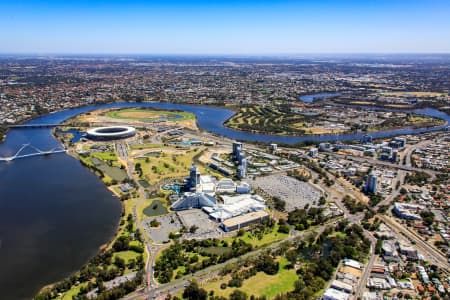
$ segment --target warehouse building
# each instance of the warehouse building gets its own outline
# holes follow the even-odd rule
[[[421,217],[419,213],[425,209],[423,206],[419,205],[415,205],[413,204],[396,202],[395,204],[394,202],[394,208],[393,210],[396,216],[403,219],[412,220],[421,220]]]
[[[216,186],[216,192],[219,193],[235,193],[236,191],[236,185],[232,179],[226,178],[222,178],[224,179],[219,180]]]
[[[349,294],[353,292],[353,288],[352,285],[348,284],[338,280],[333,280],[331,284],[330,283],[330,288],[334,288],[335,289]]]
[[[322,300],[346,300],[350,298],[350,294],[331,288],[328,288],[325,292],[322,297]]]
[[[265,211],[261,210],[263,211],[259,211],[253,212],[235,217],[228,219],[222,222],[221,226],[223,230],[227,232],[240,229],[241,228],[248,226],[252,224],[260,222],[265,219],[269,217],[269,214]]]

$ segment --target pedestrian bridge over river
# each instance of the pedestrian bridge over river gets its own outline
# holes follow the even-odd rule
[[[24,158],[28,157],[39,156],[54,154],[59,153],[64,153],[68,151],[62,146],[58,146],[49,150],[41,150],[30,144],[24,144],[13,156],[5,157],[0,157],[0,162],[4,161],[2,162],[12,161],[16,159]],[[21,153],[23,153],[25,149],[32,149],[33,151],[34,152],[23,154]]]

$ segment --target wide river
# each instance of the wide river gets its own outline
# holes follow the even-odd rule
[[[0,161],[0,294],[2,299],[30,299],[43,286],[62,279],[79,269],[91,257],[97,252],[99,247],[109,241],[114,233],[120,216],[121,208],[120,203],[102,183],[99,179],[80,164],[76,159],[64,154],[52,155],[21,159],[5,163]],[[103,108],[140,106],[182,110],[195,113],[200,127],[213,133],[240,140],[285,143],[295,143],[308,140],[321,141],[331,141],[337,139],[335,135],[301,137],[275,136],[248,133],[225,128],[222,123],[233,115],[232,111],[220,108],[166,103],[116,103],[97,106],[90,106],[62,111],[30,120],[29,124],[52,124],[59,123],[80,113]],[[29,143],[42,150],[47,150],[59,145],[48,128],[10,130],[4,143],[0,145],[0,156],[11,156],[24,144]],[[417,129],[406,128],[402,129],[373,133],[373,137],[384,137],[401,134],[410,134],[439,129]],[[444,113],[433,109],[420,109],[411,112],[443,118],[449,123],[450,117]],[[340,141],[360,138],[360,134],[339,135]]]

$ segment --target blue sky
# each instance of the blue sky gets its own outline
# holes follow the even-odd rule
[[[43,53],[166,54],[269,54],[334,53],[413,53],[450,52],[450,0],[383,0],[351,1],[346,0],[312,1],[237,1],[233,0],[227,1],[81,1],[40,1],[0,0],[0,53]]]

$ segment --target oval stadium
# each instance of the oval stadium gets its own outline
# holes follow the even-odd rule
[[[87,131],[87,137],[91,139],[100,140],[105,140],[125,138],[129,137],[134,136],[136,132],[135,128],[128,126],[110,126],[106,127],[100,127],[91,129]]]

